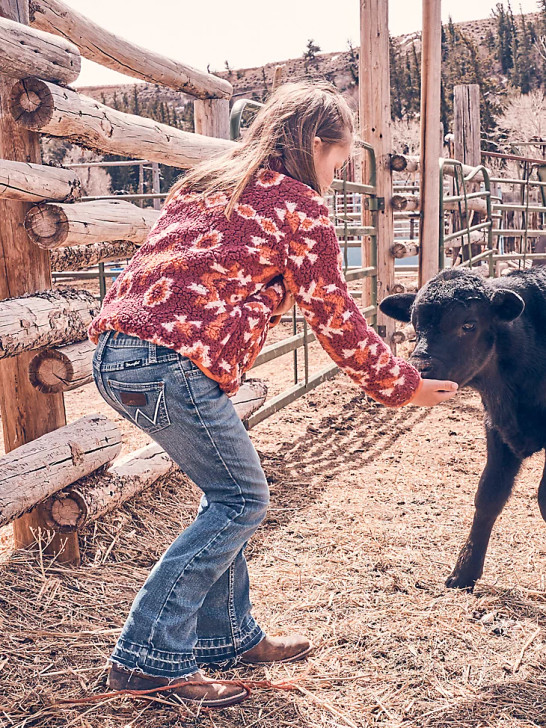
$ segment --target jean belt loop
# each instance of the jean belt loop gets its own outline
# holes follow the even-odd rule
[[[149,355],[148,354],[149,363],[153,363],[151,364],[157,363],[157,345],[154,343],[149,341],[148,343]]]
[[[103,351],[112,335],[115,332],[112,330],[107,330],[99,339],[98,344],[95,351],[95,357],[99,359],[102,355]]]

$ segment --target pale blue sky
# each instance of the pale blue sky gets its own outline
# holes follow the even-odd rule
[[[204,70],[210,63],[210,71],[223,70],[226,59],[232,68],[249,67],[300,56],[311,37],[325,52],[346,50],[349,38],[357,46],[359,35],[359,0],[353,0],[245,0],[203,0],[189,3],[170,0],[95,0],[65,0],[69,5],[111,31],[141,45]],[[390,29],[393,36],[415,31],[421,28],[421,0],[390,0]],[[442,11],[444,22],[450,14],[455,22],[488,17],[497,0],[443,0]],[[92,85],[124,82],[127,78],[84,60],[82,71],[76,85]],[[535,12],[538,8],[537,0],[513,0],[513,11]]]

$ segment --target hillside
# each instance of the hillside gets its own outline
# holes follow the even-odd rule
[[[499,150],[507,149],[511,132],[501,118],[502,109],[508,96],[512,100],[520,94],[536,93],[542,98],[546,83],[546,43],[541,47],[541,36],[546,37],[546,0],[540,0],[541,12],[518,16],[499,4],[487,19],[447,24],[442,29],[442,122],[446,133],[451,130],[453,86],[459,83],[478,83],[481,88],[481,102],[482,136],[484,147]],[[231,69],[226,61],[226,70],[215,72],[230,81],[234,88],[234,100],[246,97],[261,101],[267,99],[272,89],[275,70],[278,65],[284,66],[284,79],[297,80],[306,78],[327,80],[340,89],[354,110],[358,110],[358,49],[350,47],[336,53],[322,53],[313,40],[309,40],[306,50],[300,57],[244,69]],[[193,100],[186,95],[154,84],[128,83],[121,85],[77,87],[80,91],[114,108],[148,117],[193,132]],[[420,102],[420,33],[412,33],[393,38],[390,51],[392,118],[402,124],[401,137],[409,143],[409,125],[414,125],[419,116]],[[80,149],[58,139],[44,142],[44,158],[56,162],[79,161]],[[138,172],[135,168],[109,169],[112,189],[134,191],[138,185]],[[179,174],[178,170],[162,165],[163,189],[168,188]],[[533,133],[543,132],[540,120],[533,126]],[[99,180],[94,182],[94,190],[104,184]],[[119,159],[113,156],[103,156],[105,160]],[[91,159],[86,151],[85,159]]]
[[[242,98],[265,99],[271,90],[275,68],[281,64],[284,69],[284,78],[299,80],[306,78],[323,79],[330,81],[345,95],[353,108],[357,109],[358,59],[358,48],[350,48],[343,51],[332,53],[311,53],[309,58],[302,57],[272,62],[262,66],[242,69],[214,71],[216,75],[228,79],[234,88],[234,99]],[[152,84],[142,83],[129,83],[124,85],[94,86],[80,87],[80,91],[107,104],[130,111],[152,116],[162,121],[162,102],[164,106],[163,116],[171,115],[171,121],[180,122],[180,126],[191,123],[191,114],[186,108],[191,98],[184,94]],[[452,26],[460,37],[476,47],[483,64],[488,60],[493,60],[487,66],[487,75],[505,83],[507,79],[503,73],[501,62],[492,58],[491,39],[498,43],[498,18],[492,16],[486,19],[456,23]],[[411,56],[415,53],[418,60],[420,49],[420,32],[394,37],[393,45],[397,53],[411,64]],[[544,12],[524,15],[527,25],[540,29],[542,24],[546,24]],[[516,27],[521,28],[521,16],[515,16]],[[448,26],[443,26],[445,35]]]

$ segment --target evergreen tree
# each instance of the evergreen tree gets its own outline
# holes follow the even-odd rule
[[[513,47],[512,28],[508,14],[505,10],[503,3],[497,3],[496,8],[493,12],[493,16],[497,19],[497,36],[498,40],[497,51],[497,57],[501,65],[502,72],[507,75],[513,67]]]
[[[137,87],[136,83],[133,87],[133,112],[136,116],[140,114],[140,107],[137,88]]]
[[[397,42],[393,40],[392,36],[389,37],[390,71],[391,93],[391,115],[393,119],[401,119],[403,116],[403,97],[404,87],[403,70],[401,66],[400,59],[399,47]]]
[[[349,60],[349,65],[348,65],[350,74],[355,85],[359,83],[359,55],[353,46],[350,39],[347,42],[348,46]],[[392,45],[392,38],[390,38],[390,42]]]
[[[315,43],[313,39],[309,39],[303,56],[306,61],[311,61],[315,60],[317,53],[322,49]]]

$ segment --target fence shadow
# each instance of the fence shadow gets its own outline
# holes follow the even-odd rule
[[[523,721],[525,725],[546,726],[546,677],[536,677],[525,680],[516,680],[493,684],[484,687],[476,698],[464,701],[432,713],[425,713],[422,718],[416,717],[407,724],[424,728],[479,728],[490,725],[506,725],[510,719]]]

